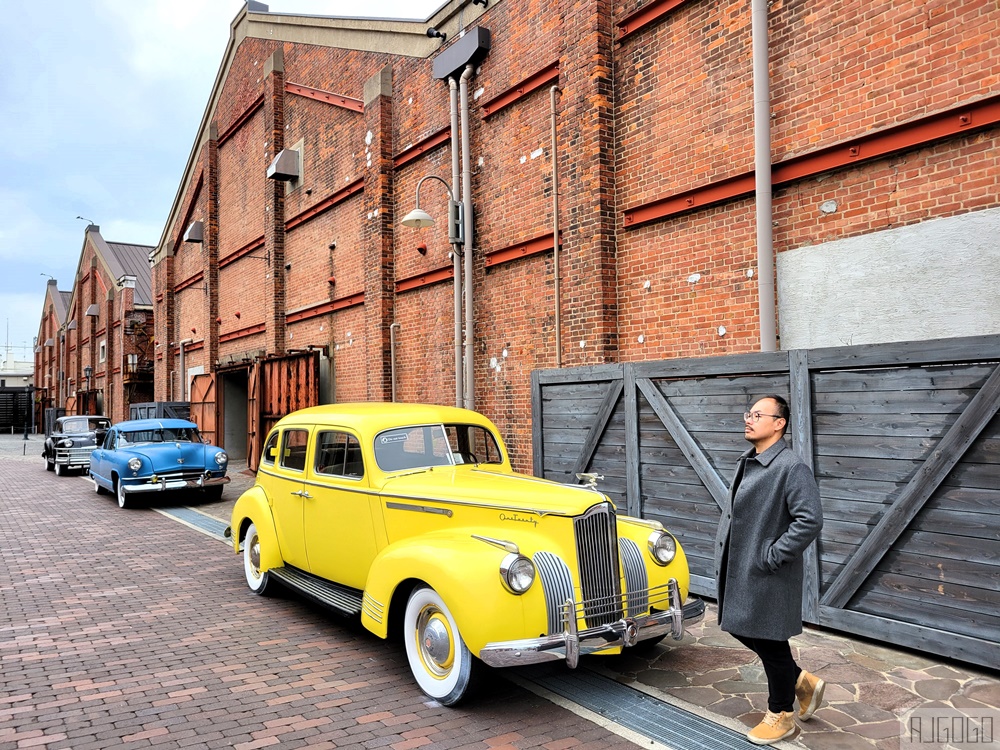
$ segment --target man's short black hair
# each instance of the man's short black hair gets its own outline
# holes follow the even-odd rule
[[[774,394],[767,394],[757,399],[769,399],[774,400],[777,406],[777,415],[784,419],[786,422],[785,426],[782,430],[782,436],[786,433],[788,429],[790,416],[790,409],[787,400],[780,395]]]

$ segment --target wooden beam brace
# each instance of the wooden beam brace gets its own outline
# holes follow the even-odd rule
[[[998,366],[908,483],[855,553],[849,559],[822,599],[822,605],[843,608],[873,571],[884,554],[889,550],[985,427],[1000,410],[1000,366]]]
[[[641,463],[640,458],[638,400],[634,363],[625,363],[623,375],[625,392],[625,417],[626,421],[625,440],[626,482],[626,497],[627,513],[634,517],[642,517],[642,504]]]
[[[867,135],[772,165],[772,183],[775,187],[852,165],[884,157],[897,152],[912,150],[946,138],[1000,124],[1000,94]],[[755,188],[754,172],[748,172],[634,207],[623,212],[623,226],[629,228],[751,194]]]
[[[815,474],[812,411],[811,381],[809,371],[807,350],[791,350],[789,354],[789,371],[791,423],[788,427],[791,436],[793,449],[809,468],[811,473]],[[819,623],[819,561],[817,548],[818,544],[815,540],[806,549],[803,556],[804,572],[802,615],[804,620],[813,623]]]
[[[624,384],[621,378],[611,382],[584,443],[582,450],[571,472],[572,476],[585,471],[598,447],[600,439],[604,432],[617,404],[619,398],[623,392]]]
[[[483,118],[487,119],[547,84],[559,80],[559,62],[556,61],[528,77],[504,92],[490,100],[482,105]]]
[[[697,444],[683,425],[673,409],[651,380],[644,378],[636,378],[636,384],[645,397],[672,438],[689,462],[719,507],[723,507],[728,498],[729,490]]]
[[[285,82],[284,88],[286,92],[303,97],[312,99],[357,113],[363,113],[365,104],[361,100],[290,82]]]

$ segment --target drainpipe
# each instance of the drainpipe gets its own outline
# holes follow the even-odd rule
[[[452,251],[454,290],[454,330],[456,407],[464,406],[464,381],[462,339],[462,255],[459,251],[459,244],[453,244]],[[452,195],[454,200],[458,200],[460,189],[459,122],[458,109],[458,84],[454,77],[449,77],[452,172]],[[449,234],[453,231],[449,226]]]
[[[767,0],[751,0],[754,110],[755,174],[757,244],[758,256],[757,264],[761,352],[776,351],[776,345],[773,234],[772,227],[772,197],[769,68]]]
[[[550,89],[552,184],[553,259],[554,294],[555,316],[554,324],[555,330],[556,368],[562,368],[561,332],[560,268],[559,263],[560,250],[559,245],[559,216],[557,146],[557,124],[556,95],[562,91],[558,86],[552,86]]]
[[[465,301],[465,404],[467,409],[475,409],[474,382],[474,338],[472,249],[473,245],[473,223],[469,119],[468,82],[474,71],[473,65],[468,64],[460,78],[462,164],[462,200],[464,207],[464,233]]]
[[[391,376],[391,401],[396,403],[396,330],[401,328],[401,323],[395,322],[389,326],[390,338],[390,354]]]
[[[185,351],[185,345],[193,343],[193,339],[188,338],[179,342],[179,386],[180,396],[179,401],[183,402],[187,400],[186,395],[186,374]]]

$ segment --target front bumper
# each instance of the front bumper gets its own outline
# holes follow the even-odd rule
[[[64,465],[68,468],[85,468],[89,467],[90,463],[91,454],[94,449],[93,445],[80,448],[55,448],[53,462]]]
[[[154,481],[148,481],[136,484],[123,484],[123,491],[127,494],[143,493],[185,489],[202,489],[210,487],[224,485],[230,482],[229,476],[215,477],[203,475],[197,478],[181,479],[158,478]]]
[[[685,627],[703,620],[706,605],[699,599],[692,599],[682,606],[677,581],[670,579],[670,609],[639,617],[626,617],[613,623],[578,631],[573,603],[567,606],[563,632],[538,638],[488,643],[479,653],[479,658],[489,666],[502,667],[533,664],[549,661],[565,660],[570,669],[576,667],[580,656],[618,646],[629,647],[639,642],[669,634],[676,640],[682,639]]]

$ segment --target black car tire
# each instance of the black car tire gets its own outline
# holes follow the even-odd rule
[[[65,464],[57,463],[55,466],[55,474],[60,477],[67,475],[67,467]]]
[[[46,463],[46,470],[49,471],[54,471],[55,465],[53,461],[48,458],[48,456],[45,457]]]
[[[116,494],[119,507],[123,509],[127,509],[133,507],[134,504],[124,490],[124,486],[122,482],[118,481],[116,484]]]
[[[105,495],[109,492],[97,482],[91,473],[91,479],[93,483],[95,494],[100,495]]]

